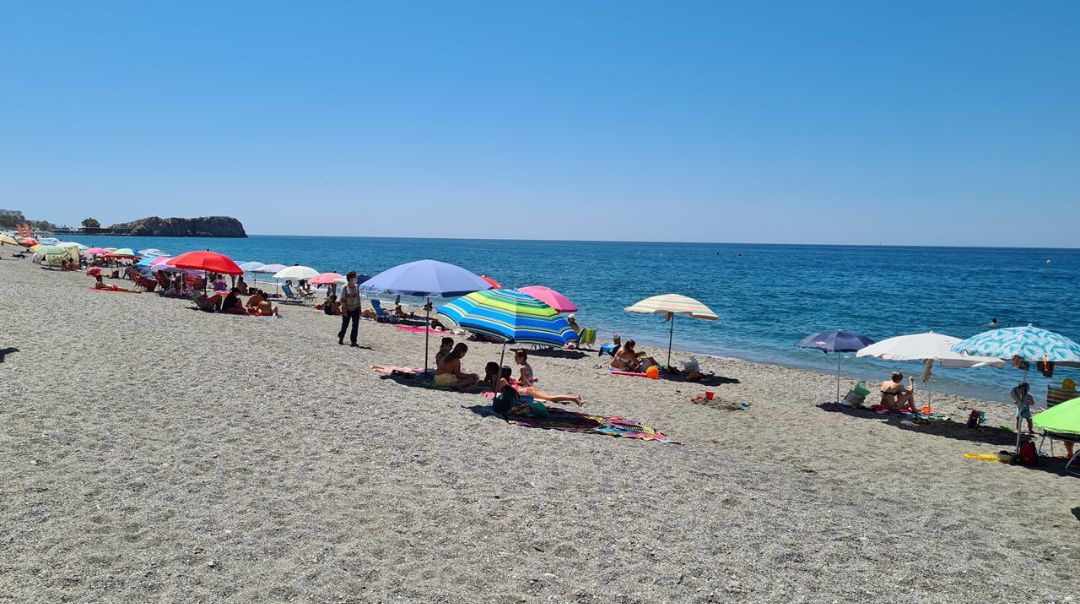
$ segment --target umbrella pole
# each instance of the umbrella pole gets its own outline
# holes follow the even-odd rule
[[[424,372],[427,373],[428,367],[429,342],[430,336],[430,298],[427,298],[427,304],[425,304],[425,317],[426,321],[425,336],[425,353]]]
[[[836,397],[836,402],[839,403],[840,401],[840,371],[841,353],[837,352],[837,374]]]
[[[671,325],[669,331],[669,346],[667,358],[667,362],[666,366],[669,372],[670,371],[671,363],[671,356],[673,337],[673,331],[675,319],[675,313],[669,313]]]

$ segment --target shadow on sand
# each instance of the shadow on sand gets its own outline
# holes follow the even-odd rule
[[[850,407],[830,402],[817,405],[822,410],[841,413],[853,417],[876,420],[884,424],[903,430],[958,440],[987,444],[999,447],[1001,451],[1011,452],[1016,444],[1016,433],[1010,430],[992,427],[969,428],[966,424],[949,419],[937,420],[928,420],[913,416],[901,416],[893,414],[880,414],[868,409]],[[1028,469],[1045,471],[1062,476],[1077,476],[1065,471],[1066,459],[1058,457],[1040,457],[1040,464]]]
[[[19,349],[14,347],[7,347],[0,350],[0,362],[4,362],[6,356],[12,353],[19,352]]]

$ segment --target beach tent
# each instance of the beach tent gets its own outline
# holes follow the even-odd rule
[[[713,311],[702,303],[692,298],[673,293],[655,296],[640,301],[629,307],[625,308],[626,312],[646,314],[658,314],[665,315],[671,324],[669,330],[669,344],[666,367],[670,368],[675,316],[680,315],[698,319],[714,321],[719,318]]]
[[[517,291],[533,297],[543,302],[561,313],[570,313],[578,311],[578,307],[574,304],[564,295],[557,291],[545,286],[536,285],[518,288]]]
[[[1045,431],[1046,436],[1052,438],[1056,435],[1064,436],[1072,440],[1080,441],[1080,397],[1056,405],[1033,416],[1033,424]],[[1073,456],[1065,466],[1067,472],[1074,461],[1080,457],[1080,446],[1077,446]]]
[[[464,268],[448,263],[426,259],[399,265],[386,270],[363,282],[359,286],[362,291],[425,297],[428,301],[424,308],[425,318],[430,319],[430,297],[458,297],[477,291],[491,289],[490,285],[478,276]],[[425,359],[424,368],[427,372],[429,351],[430,329],[425,329]]]
[[[927,405],[932,404],[932,368],[935,363],[943,367],[982,367],[986,366],[1003,367],[1004,363],[1001,359],[994,357],[973,356],[953,351],[952,347],[962,339],[932,332],[897,336],[869,345],[857,351],[856,357],[873,357],[885,360],[906,361],[921,361],[925,364],[924,379],[928,384]]]
[[[856,333],[839,330],[829,330],[810,335],[800,341],[798,345],[803,348],[811,348],[820,350],[824,353],[836,352],[837,360],[837,402],[840,402],[840,372],[841,352],[856,352],[874,343],[870,338]]]

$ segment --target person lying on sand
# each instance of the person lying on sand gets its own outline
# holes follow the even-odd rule
[[[111,284],[105,284],[100,274],[95,277],[95,282],[91,289],[135,293],[130,290]]]
[[[583,405],[583,401],[580,395],[566,394],[550,394],[540,390],[535,387],[536,378],[531,367],[527,361],[527,351],[517,351],[515,354],[515,362],[520,365],[520,376],[515,386],[516,390],[521,394],[530,395],[537,399],[552,402],[571,402],[579,406]]]
[[[632,338],[624,343],[614,354],[610,366],[612,369],[631,372],[643,372],[649,367],[658,364],[655,359],[643,351],[638,351],[635,349],[636,343]]]
[[[475,374],[466,374],[462,372],[460,362],[469,349],[465,343],[458,343],[444,358],[438,366],[434,380],[436,385],[443,387],[449,387],[461,391],[476,383],[480,377]]]
[[[881,386],[881,399],[880,404],[889,409],[917,412],[914,401],[914,378],[909,375],[909,387],[905,389],[902,385],[903,375],[901,372],[892,372],[891,379],[883,382]]]

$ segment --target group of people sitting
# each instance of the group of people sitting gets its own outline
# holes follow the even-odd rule
[[[614,348],[610,365],[610,369],[635,373],[643,373],[653,366],[660,366],[655,358],[642,351],[636,350],[636,342],[631,338],[622,344],[620,334],[614,334],[613,339]]]
[[[519,374],[515,379],[512,369],[508,366],[500,367],[498,363],[492,362],[486,364],[483,385],[489,387],[497,396],[502,394],[507,387],[511,387],[517,396],[528,396],[541,401],[565,403],[583,404],[582,396],[574,394],[553,394],[542,391],[536,385],[537,379],[528,360],[527,351],[520,350],[515,352],[514,359],[519,368]],[[435,358],[436,366],[435,383],[439,386],[463,391],[477,384],[481,380],[477,374],[463,372],[460,362],[468,352],[468,345],[463,342],[455,343],[452,337],[443,337]],[[517,411],[528,412],[527,405]]]
[[[216,291],[210,294],[204,293],[195,299],[196,308],[209,312],[218,312],[241,315],[264,316],[281,316],[277,306],[267,299],[266,294],[261,290],[254,288],[248,290],[249,297],[246,303],[240,298],[242,294],[238,287],[231,287],[225,295],[220,291]]]

